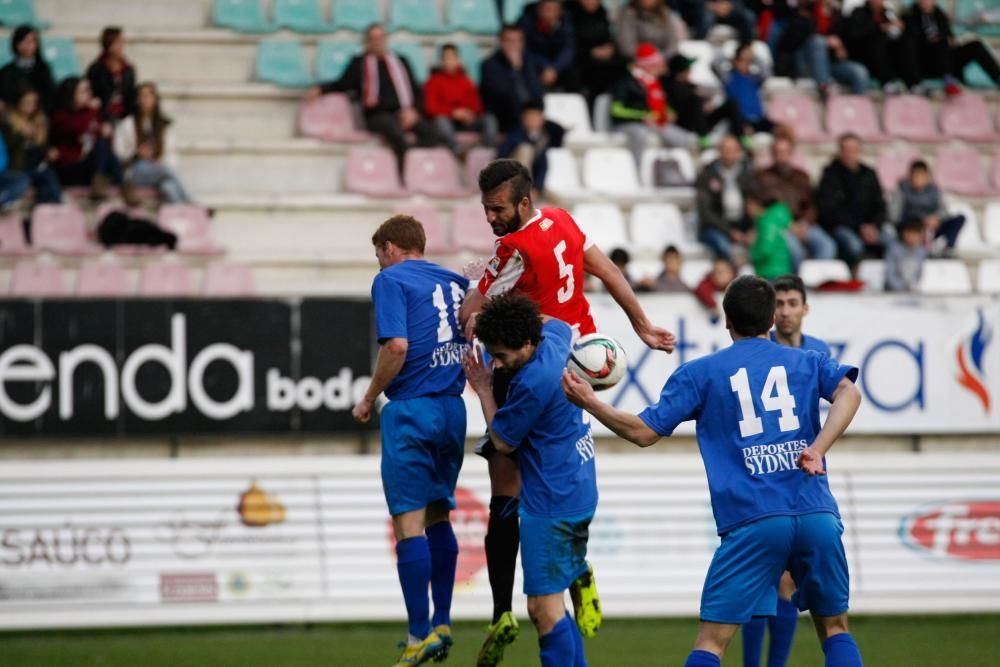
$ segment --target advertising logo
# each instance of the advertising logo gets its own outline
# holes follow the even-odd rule
[[[261,527],[284,522],[287,514],[285,506],[278,500],[277,496],[268,493],[259,488],[255,480],[250,486],[248,490],[241,494],[237,510],[242,524],[249,527]]]
[[[939,505],[902,519],[899,534],[904,544],[919,551],[924,551],[936,557],[961,560],[986,561],[1000,561],[1000,500],[956,502]]]
[[[984,354],[992,339],[992,332],[987,323],[981,307],[978,311],[978,317],[976,329],[968,336],[961,340],[956,350],[956,357],[959,373],[956,379],[961,386],[976,396],[983,407],[984,412],[990,414],[991,397],[986,385],[986,381],[983,363]]]
[[[161,602],[215,602],[218,598],[218,586],[215,574],[211,573],[187,573],[167,574],[160,574],[159,590]]]

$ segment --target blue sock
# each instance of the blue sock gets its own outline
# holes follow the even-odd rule
[[[431,579],[431,559],[427,539],[422,536],[401,540],[396,546],[397,560],[397,568],[407,612],[410,635],[422,639],[430,634],[428,587]]]
[[[779,597],[777,603],[777,615],[768,619],[771,640],[769,645],[767,667],[785,667],[790,653],[798,621],[798,609],[792,602]]]
[[[721,667],[721,659],[713,653],[707,651],[694,649],[689,655],[683,667]]]
[[[860,651],[852,636],[848,632],[828,637],[822,644],[822,649],[826,657],[825,667],[863,667]]]
[[[587,667],[587,663],[585,657],[584,640],[574,619],[567,613],[567,617],[570,621],[573,632],[575,655],[575,662],[573,663],[573,667]]]
[[[451,625],[450,612],[455,578],[458,553],[458,545],[451,522],[445,521],[430,526],[425,530],[431,558],[431,591],[434,607],[432,626]]]
[[[742,625],[743,663],[744,667],[760,667],[761,663],[761,655],[763,647],[765,631],[768,624],[768,618],[754,618],[749,622]]]
[[[574,631],[578,632],[573,621],[568,614],[557,623],[549,633],[539,637],[540,654],[542,667],[566,667],[575,664],[575,641],[573,635]]]

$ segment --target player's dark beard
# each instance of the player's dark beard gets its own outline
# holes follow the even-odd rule
[[[492,226],[493,232],[497,237],[501,237],[518,230],[521,226],[522,221],[520,216],[519,209],[515,207],[513,217],[505,224],[501,223],[499,220]]]

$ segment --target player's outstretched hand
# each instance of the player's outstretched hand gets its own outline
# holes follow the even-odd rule
[[[370,421],[371,415],[373,409],[374,401],[369,400],[366,398],[362,398],[354,407],[352,411],[352,415],[355,420],[360,423],[366,423]]]
[[[674,334],[660,327],[654,326],[645,331],[638,333],[641,339],[649,348],[664,351],[668,353],[672,353],[676,346],[676,338]]]
[[[562,380],[562,388],[569,401],[580,407],[585,408],[592,400],[596,400],[596,395],[591,385],[581,378],[567,370],[564,370]]]
[[[798,462],[799,468],[811,476],[822,475],[826,474],[823,463],[823,457],[816,450],[811,447],[807,447],[800,454]]]
[[[463,360],[463,366],[467,380],[474,391],[478,394],[492,391],[492,369],[484,363],[482,348],[478,345],[473,345]]]

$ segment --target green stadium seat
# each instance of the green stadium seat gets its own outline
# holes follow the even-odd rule
[[[82,71],[77,55],[73,39],[62,37],[46,37],[42,43],[42,54],[44,59],[50,66],[54,80],[58,82],[68,77],[81,75]]]
[[[353,57],[361,53],[363,49],[360,43],[326,40],[318,42],[315,58],[315,68],[317,80],[321,82],[326,82],[338,80]]]
[[[0,67],[1,67],[13,61],[14,58],[13,53],[9,48],[0,48]]]
[[[274,19],[278,27],[284,28],[303,33],[324,33],[331,32],[335,29],[323,19],[322,11],[318,0],[275,0],[272,6]]]
[[[482,58],[478,44],[473,41],[463,41],[456,44],[462,62],[468,76],[478,85],[480,81],[480,67]]]
[[[389,31],[405,31],[417,34],[442,34],[445,30],[436,2],[429,2],[425,0],[392,0],[390,7]]]
[[[418,43],[412,42],[393,42],[390,47],[399,55],[405,57],[409,64],[417,83],[421,85],[425,82],[428,77],[428,69],[427,62],[424,55],[422,46]]]
[[[345,29],[357,32],[362,32],[374,23],[380,23],[382,19],[379,9],[379,3],[372,0],[333,0],[332,18],[334,27],[338,29]]]
[[[449,0],[448,7],[448,22],[451,30],[459,30],[474,34],[495,35],[500,31],[500,21],[496,10],[496,6],[493,0]],[[507,4],[517,4],[507,0]]]
[[[534,0],[505,0],[503,12],[503,20],[505,24],[515,24],[520,20],[524,7]]]
[[[963,72],[966,84],[971,88],[989,90],[996,89],[996,83],[991,80],[989,76],[981,67],[978,63],[973,62],[968,64],[965,68]]]
[[[265,15],[262,0],[213,0],[213,23],[217,26],[244,33],[266,33],[276,31],[276,26],[269,22]]]
[[[39,21],[34,7],[33,0],[0,0],[0,25],[8,26],[12,28],[24,24],[30,25],[40,30],[50,27],[50,23],[46,21]]]
[[[993,18],[1000,9],[995,2],[980,0],[957,0],[952,17],[956,33],[960,34],[968,30],[980,35],[1000,37],[1000,24]],[[989,17],[985,13],[989,11]]]
[[[299,42],[284,40],[263,40],[259,43],[256,58],[256,80],[270,82],[287,88],[303,88],[314,84],[314,79],[310,73],[304,48]]]

